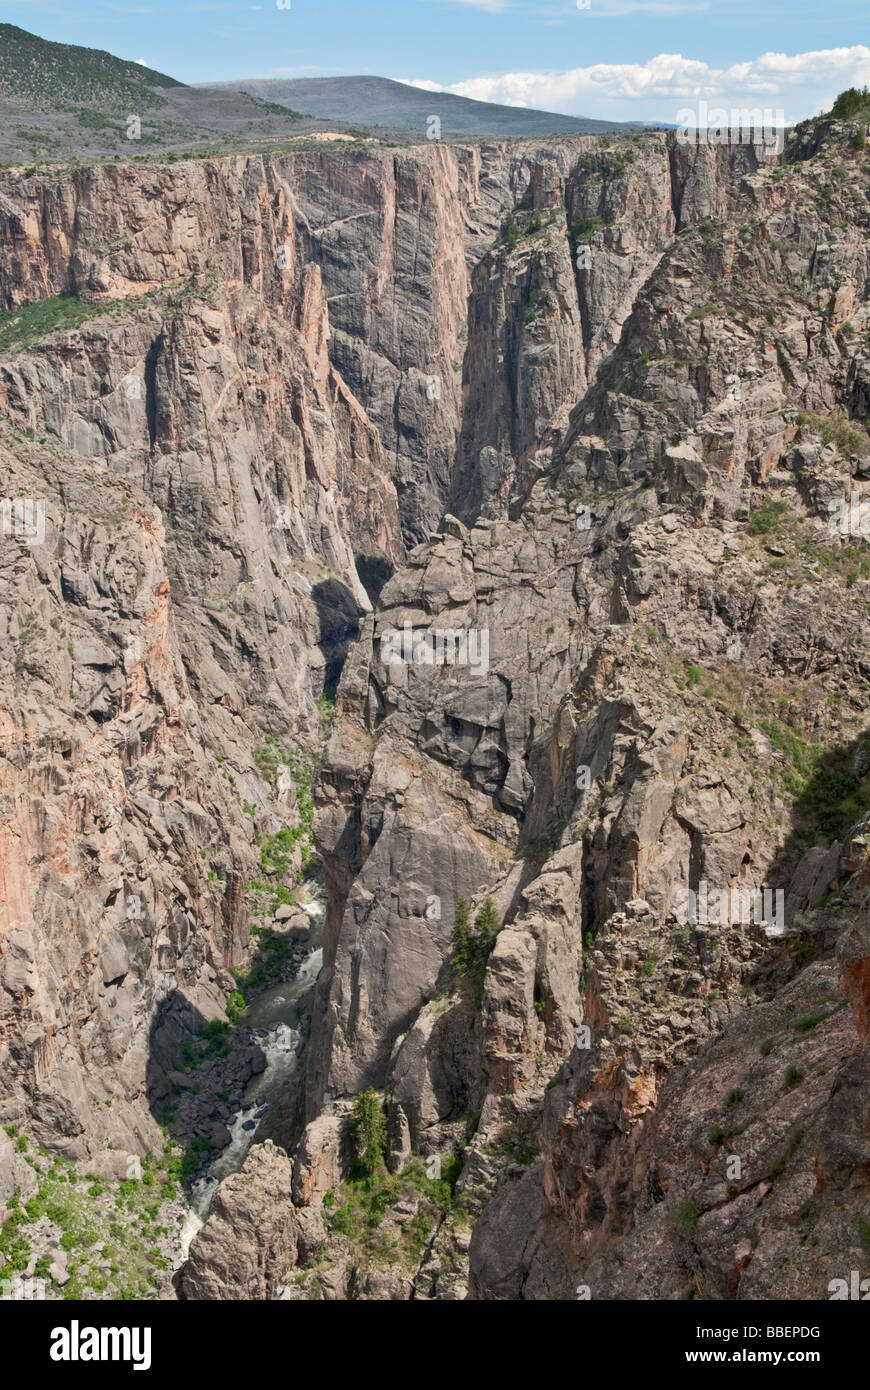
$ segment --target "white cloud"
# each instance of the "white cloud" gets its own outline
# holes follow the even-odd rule
[[[410,84],[429,91],[445,91],[479,100],[607,119],[676,122],[678,109],[704,100],[726,108],[760,105],[783,110],[788,125],[828,108],[839,91],[847,87],[870,84],[870,47],[857,45],[792,55],[768,52],[755,59],[720,68],[677,54],[660,54],[644,63],[599,64],[562,71],[523,71],[475,77],[447,86],[417,78]]]
[[[665,18],[688,15],[695,17],[699,14],[710,10],[711,4],[704,0],[591,0],[588,6],[577,4],[568,8],[582,9],[590,19],[611,18],[619,18],[628,15],[641,15],[657,18]]]
[[[685,3],[669,3],[665,2],[659,3],[654,0],[602,0],[597,0],[594,13],[596,17],[601,9],[608,15],[618,17],[631,14],[669,17],[687,14],[697,16],[699,12],[706,12],[712,7],[708,3],[694,3],[694,0],[685,0]]]
[[[510,10],[539,19],[562,22],[573,17],[575,10],[580,9],[597,18],[617,18],[627,15],[639,14],[659,18],[690,14],[694,17],[710,8],[710,0],[589,0],[588,4],[582,4],[577,0],[552,0],[541,5],[540,0],[491,0],[436,0],[437,3],[470,7],[494,13]]]
[[[453,3],[475,8],[494,13],[504,11],[508,6],[508,0],[450,0]]]

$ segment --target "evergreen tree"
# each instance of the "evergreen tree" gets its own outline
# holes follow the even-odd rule
[[[847,118],[855,114],[870,103],[870,91],[866,85],[860,89],[852,87],[841,92],[835,100],[830,114],[835,117],[842,118]]]
[[[475,918],[475,928],[478,939],[487,956],[491,950],[501,925],[495,905],[491,897],[487,897]]]
[[[359,1164],[369,1176],[383,1168],[386,1149],[386,1121],[380,1096],[372,1087],[354,1097],[352,1109],[351,1130],[355,1153]]]
[[[468,981],[477,1008],[482,1003],[483,985],[487,962],[501,925],[495,903],[488,896],[475,916],[473,927],[470,921],[470,907],[466,898],[460,898],[457,902],[453,933],[454,954],[453,959],[454,969]]]
[[[454,961],[456,968],[462,971],[466,970],[469,962],[470,932],[470,905],[466,897],[462,896],[457,901],[452,938],[454,949]]]

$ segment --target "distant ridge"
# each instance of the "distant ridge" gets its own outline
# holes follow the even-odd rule
[[[391,131],[416,140],[425,139],[427,118],[435,114],[441,120],[441,136],[454,137],[483,136],[513,137],[568,133],[600,133],[632,130],[634,126],[478,101],[449,93],[431,92],[401,82],[374,76],[354,76],[298,79],[251,79],[222,84],[210,89],[241,91],[278,105],[290,105],[319,119],[337,121],[374,130]]]

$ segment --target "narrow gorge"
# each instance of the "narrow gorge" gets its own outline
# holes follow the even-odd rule
[[[827,117],[797,125],[778,157],[753,141],[687,145],[665,131],[410,145],[381,138],[301,140],[297,149],[0,169],[0,459],[6,508],[0,554],[0,1252],[19,1273],[51,1272],[49,1297],[183,1300],[819,1300],[870,1253],[870,561],[865,528],[838,523],[870,506],[870,171],[861,122]],[[729,900],[721,916],[684,910],[708,890]],[[367,1164],[363,1135],[382,1147],[384,1163]]]

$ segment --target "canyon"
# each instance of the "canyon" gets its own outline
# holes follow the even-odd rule
[[[865,538],[830,523],[870,488],[870,168],[859,123],[829,118],[798,125],[778,159],[750,143],[685,145],[666,132],[407,145],[331,141],[197,158],[0,170],[0,490],[9,500],[0,547],[0,1199],[7,1264],[28,1274],[50,1260],[53,1296],[117,1296],[123,1276],[74,1233],[62,1248],[57,1182],[136,1205],[164,1189],[158,1255],[127,1276],[132,1296],[190,1300],[816,1299],[867,1261],[870,1244],[870,920],[869,559]],[[780,894],[782,921],[691,919],[676,908],[703,881],[721,892]],[[486,661],[406,660],[393,638],[407,631],[486,635]],[[355,1137],[365,1094],[383,1108],[384,1168],[361,1177]],[[477,977],[463,967],[456,922],[497,921]],[[206,1178],[209,1197],[182,1243],[192,1184]],[[45,1239],[22,1248],[21,1201]]]

